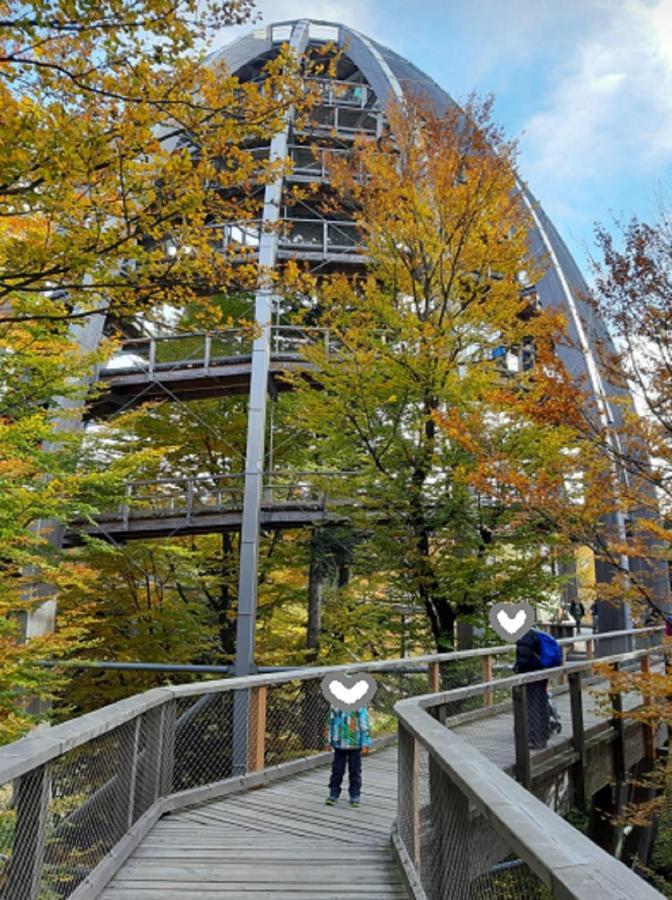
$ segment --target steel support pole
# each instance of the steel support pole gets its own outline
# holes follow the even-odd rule
[[[282,173],[273,183],[266,186],[258,258],[260,277],[255,299],[255,319],[257,334],[252,350],[243,505],[240,539],[235,671],[235,676],[252,675],[254,668],[255,636],[257,605],[260,507],[263,487],[266,414],[270,356],[270,336],[273,306],[273,290],[269,275],[277,260],[277,230],[275,226],[279,220],[283,181]],[[250,699],[249,691],[241,690],[234,693],[233,726],[233,775],[246,772],[248,755]],[[291,109],[287,114],[284,129],[272,138],[269,155],[271,162],[287,158],[288,136],[292,115]],[[302,53],[308,41],[308,20],[301,20],[293,26],[290,47],[298,54]]]

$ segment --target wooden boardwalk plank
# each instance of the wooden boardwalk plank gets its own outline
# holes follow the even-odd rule
[[[396,814],[397,776],[397,752],[394,746],[364,758],[362,808],[350,809],[346,796],[334,807],[325,807],[329,769],[321,767],[263,787],[179,811],[159,821],[100,895],[100,900],[234,900],[392,900],[402,900],[408,896],[390,844],[390,830]],[[512,711],[495,710],[495,714],[455,726],[455,730],[497,765],[508,770],[515,763]],[[563,720],[563,733],[550,737],[549,747],[560,744],[572,735],[568,692],[554,696]],[[584,717],[586,728],[604,721],[596,709],[594,692],[606,686],[606,682],[584,689]]]
[[[328,768],[309,771],[281,782],[183,810],[163,818],[137,848],[101,895],[102,900],[199,900],[214,898],[260,900],[406,900],[408,895],[390,843],[390,832],[396,812],[397,748],[389,748],[364,758],[362,806],[355,810],[348,805],[347,792],[335,807],[326,807]]]

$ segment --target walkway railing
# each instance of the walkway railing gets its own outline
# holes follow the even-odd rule
[[[330,755],[322,751],[328,707],[319,687],[325,673],[369,671],[380,684],[370,710],[374,738],[379,744],[395,740],[397,725],[392,707],[400,700],[448,687],[478,684],[482,706],[498,701],[501,674],[513,660],[514,647],[508,645],[438,655],[310,669],[155,689],[29,736],[0,749],[0,896],[5,900],[43,898],[92,898],[97,894],[162,814],[177,808],[259,784],[326,762]],[[402,758],[408,771],[408,733],[429,747],[437,726],[449,740],[451,735],[420,706],[411,710],[403,706]],[[591,645],[614,634],[581,636],[579,643]],[[660,628],[635,632],[637,641],[648,641]],[[400,785],[406,808],[408,776]],[[566,648],[578,641],[571,638],[561,641]],[[490,680],[490,696],[481,683]]]
[[[332,220],[319,218],[288,218],[280,219],[277,228],[278,251],[284,255],[305,252],[329,256],[361,255],[361,239],[356,225],[351,221]],[[218,246],[221,250],[241,251],[248,255],[259,248],[263,223],[259,220],[246,220],[239,222],[213,223],[207,227],[213,231],[214,246]]]
[[[394,708],[399,720],[398,818],[393,839],[416,900],[533,897],[593,899],[604,897],[650,898],[662,896],[635,873],[589,840],[526,789],[531,787],[534,761],[529,745],[541,733],[542,721],[535,721],[535,704],[529,692],[544,691],[546,679],[557,686],[569,679],[571,717],[563,723],[562,744],[555,752],[572,747],[565,765],[572,770],[574,787],[566,803],[585,809],[586,739],[581,681],[594,675],[594,661],[567,663],[560,668],[500,679],[493,690],[492,684],[471,685],[436,694],[402,700]],[[600,763],[604,773],[624,782],[627,773],[623,718],[616,717],[610,721],[616,737],[605,742]],[[633,664],[648,672],[652,655],[662,656],[661,647],[646,648],[601,659],[599,665],[617,668]],[[513,713],[513,727],[504,732],[492,727],[494,712]],[[646,746],[651,748],[664,737],[647,728]],[[614,710],[619,708],[624,698],[613,695]],[[652,703],[651,698],[642,697],[642,704]],[[649,643],[642,634],[635,640]]]
[[[236,328],[210,332],[194,332],[154,337],[128,339],[100,372],[100,378],[107,379],[140,371],[152,376],[180,368],[201,368],[206,369],[251,355],[255,329]],[[270,334],[271,356],[301,358],[301,350],[308,345],[322,343],[327,353],[330,352],[330,336],[327,328],[272,325]]]
[[[125,498],[116,513],[127,528],[133,515],[171,516],[178,514],[188,519],[205,511],[241,509],[243,500],[244,475],[240,473],[196,476],[180,478],[141,480],[127,483],[125,490]],[[278,471],[265,474],[262,502],[262,508],[281,505],[305,505],[325,509],[328,499],[324,489],[324,480],[350,473],[334,472],[293,472],[285,473]]]

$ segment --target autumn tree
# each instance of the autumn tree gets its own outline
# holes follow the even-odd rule
[[[563,322],[557,314],[536,308],[533,286],[542,273],[528,246],[529,222],[515,177],[515,150],[491,121],[490,103],[471,102],[463,111],[452,107],[441,114],[410,101],[389,111],[390,133],[379,145],[360,141],[354,161],[333,166],[332,181],[340,204],[353,211],[366,249],[366,274],[352,278],[337,276],[320,281],[316,297],[305,301],[310,319],[329,329],[330,347],[308,347],[305,357],[316,369],[321,390],[312,390],[300,376],[292,376],[296,416],[313,440],[313,466],[351,472],[347,478],[325,480],[325,491],[348,505],[349,520],[367,534],[367,551],[392,589],[413,599],[425,609],[438,650],[452,648],[457,617],[483,624],[485,606],[500,600],[526,600],[538,606],[560,582],[548,559],[570,552],[570,539],[538,505],[567,507],[581,397],[552,350],[562,337]],[[533,492],[535,501],[526,505],[513,501]]]
[[[599,226],[596,233],[601,257],[594,262],[595,284],[594,304],[613,334],[615,348],[601,347],[600,362],[610,382],[622,391],[624,399],[617,407],[618,434],[586,428],[588,437],[609,459],[619,473],[619,504],[627,518],[626,537],[608,536],[603,550],[617,570],[622,554],[631,562],[626,571],[620,570],[621,583],[627,591],[638,618],[648,624],[663,624],[658,609],[669,615],[669,564],[672,546],[670,519],[672,504],[672,224],[669,207],[662,203],[658,218],[649,223],[635,217],[615,227]],[[654,760],[645,760],[647,770],[632,781],[632,801],[615,820],[616,825],[640,826],[659,821],[659,836],[649,869],[638,860],[639,869],[662,890],[669,890],[671,874],[667,852],[672,814],[669,756],[661,754]],[[610,680],[609,694],[632,694],[636,700],[624,714],[611,709],[611,695],[603,698],[607,713],[638,721],[657,733],[659,728],[672,727],[672,658],[669,637],[665,641],[666,667],[652,667],[641,672],[603,672]],[[626,838],[624,856],[631,861],[636,850],[636,842]],[[629,394],[635,397],[636,407],[628,399]]]
[[[165,3],[161,0],[90,4],[36,1],[29,3],[0,2],[0,477],[2,488],[2,568],[0,574],[3,655],[0,664],[0,739],[11,738],[33,719],[20,694],[47,699],[53,693],[46,671],[35,665],[37,658],[57,657],[84,637],[82,614],[95,590],[97,571],[85,562],[60,557],[54,533],[77,513],[94,515],[101,502],[119,495],[125,478],[148,464],[147,447],[101,464],[83,465],[81,416],[93,369],[110,355],[118,341],[117,326],[133,317],[156,318],[162,307],[196,305],[211,328],[230,321],[230,311],[217,298],[256,284],[257,269],[236,258],[225,240],[224,222],[256,216],[260,191],[279,167],[252,149],[269,142],[292,103],[301,111],[310,91],[294,76],[299,63],[284,48],[262,73],[265,83],[240,83],[218,61],[205,59],[206,42],[216,29],[245,20],[251,11],[249,1]],[[60,620],[58,634],[35,636],[27,648],[18,646],[22,615],[56,591],[76,588],[82,592],[76,615]]]
[[[665,606],[669,592],[667,568],[672,542],[670,515],[672,508],[672,270],[672,225],[668,210],[662,208],[658,221],[649,223],[633,218],[615,234],[605,227],[599,227],[596,234],[602,258],[595,262],[596,289],[593,302],[614,337],[615,349],[601,346],[600,360],[609,382],[620,390],[622,399],[616,405],[614,426],[606,431],[589,430],[590,439],[600,446],[620,476],[621,507],[627,517],[626,540],[611,540],[605,549],[617,562],[619,553],[625,552],[634,563],[626,573],[632,599],[645,616]]]

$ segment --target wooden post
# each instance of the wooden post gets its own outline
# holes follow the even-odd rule
[[[586,756],[582,698],[582,677],[581,672],[574,672],[569,674],[570,703],[572,723],[573,745],[579,757],[575,765],[573,774],[575,806],[585,812],[588,806],[587,802],[585,776],[586,772]]]
[[[420,792],[419,788],[420,768],[420,747],[417,740],[413,737],[412,776],[412,805],[413,827],[413,849],[414,863],[419,879],[420,877],[421,850],[420,839]]]
[[[267,689],[265,685],[251,689],[251,703],[249,725],[248,758],[248,773],[262,770],[265,766],[266,709],[267,705]]]
[[[397,792],[397,818],[400,838],[420,878],[421,848],[420,835],[420,746],[416,738],[404,727],[403,723],[399,720],[398,735],[398,758],[399,762],[397,772],[398,783]]]
[[[593,639],[586,637],[585,642],[586,640],[586,659],[590,660],[594,659],[594,647],[595,643]]]
[[[441,689],[440,682],[440,664],[437,660],[429,663],[428,670],[428,691],[431,693],[439,693]]]
[[[515,745],[516,765],[515,770],[516,780],[529,790],[531,786],[531,767],[529,741],[529,731],[527,699],[527,685],[521,685],[513,688],[514,735]]]
[[[45,839],[50,787],[50,766],[46,764],[30,771],[20,777],[16,790],[16,816],[12,844],[12,854],[2,896],[7,900],[36,900],[42,893],[42,872],[44,859]]]
[[[563,667],[567,662],[567,658],[571,649],[573,649],[574,644],[565,644],[561,645],[563,660]],[[567,682],[567,677],[563,672],[559,678],[559,684],[563,684]]]
[[[647,722],[645,725],[644,735],[645,741],[645,754],[648,759],[656,759],[656,726]],[[647,679],[650,674],[650,656],[641,657],[640,664],[640,670],[643,677]],[[651,708],[653,704],[651,695],[642,693],[642,702],[645,710]]]
[[[493,681],[493,658],[490,654],[482,657],[482,680],[484,683]],[[484,694],[484,705],[489,706],[493,704],[494,697],[492,691],[486,691]]]
[[[611,693],[610,697],[613,708],[616,715],[612,718],[611,723],[616,733],[616,740],[613,745],[614,763],[614,773],[615,777],[618,782],[624,782],[626,777],[624,730],[624,721],[621,715],[623,709],[622,694],[618,693]],[[616,662],[613,665],[614,672],[618,672],[620,663]]]
[[[177,706],[175,700],[170,700],[162,706],[161,728],[160,776],[158,786],[158,797],[166,797],[175,790],[174,780],[176,740]]]
[[[138,776],[138,746],[140,742],[140,728],[142,724],[142,716],[136,716],[131,743],[131,762],[128,775],[122,780],[128,791],[128,806],[126,812],[126,827],[124,831],[128,831],[134,821],[133,816],[135,809],[135,786]]]
[[[155,366],[156,358],[156,351],[157,347],[155,338],[150,339],[149,354],[149,374],[153,375]]]

